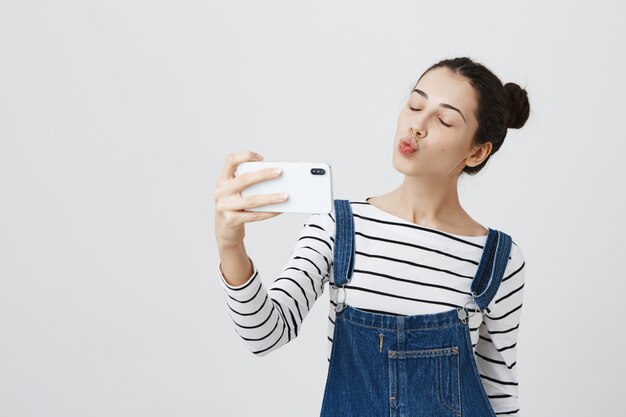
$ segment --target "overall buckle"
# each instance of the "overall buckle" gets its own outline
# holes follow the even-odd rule
[[[469,301],[461,308],[457,308],[458,317],[460,321],[466,324],[469,322],[469,318],[476,314],[476,313],[480,311],[483,315],[484,313],[480,308],[476,302],[477,308],[472,311],[472,314],[468,314],[469,310],[467,307],[468,304],[474,301],[476,295],[472,290],[472,297],[473,299]]]
[[[332,285],[338,289],[337,300],[337,304],[335,308],[336,313],[337,312],[341,312],[346,308],[347,304],[345,303],[346,297],[346,293],[345,286],[338,286]],[[338,290],[343,290],[343,300],[339,301],[340,296],[339,298],[340,291]]]

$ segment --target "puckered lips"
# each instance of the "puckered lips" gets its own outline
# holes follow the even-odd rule
[[[403,154],[410,154],[418,150],[418,146],[414,139],[409,136],[407,136],[400,139],[398,147],[400,152]]]

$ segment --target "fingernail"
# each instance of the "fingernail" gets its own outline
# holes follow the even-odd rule
[[[281,193],[279,197],[282,201],[283,200],[287,199],[288,194],[286,193]]]
[[[263,158],[260,154],[256,154],[256,158],[259,160],[263,160]]]
[[[281,169],[279,168],[274,168],[272,169],[271,170],[271,174],[276,175],[281,173]]]

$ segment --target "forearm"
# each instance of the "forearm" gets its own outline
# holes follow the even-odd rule
[[[234,246],[218,246],[220,262],[220,267],[222,275],[227,283],[232,286],[240,286],[246,283],[251,277],[253,273],[253,269],[248,255],[242,242],[241,244]]]

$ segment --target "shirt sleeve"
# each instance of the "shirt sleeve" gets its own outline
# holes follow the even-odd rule
[[[274,281],[268,290],[264,284],[256,265],[250,258],[254,272],[247,282],[239,286],[232,286],[226,282],[221,270],[221,260],[218,264],[218,273],[223,290],[226,303],[235,330],[252,353],[259,356],[264,356],[296,338],[301,328],[304,319],[316,301],[324,292],[324,284],[328,282],[331,264],[335,223],[330,214],[315,213],[308,218],[280,275]]]
[[[481,380],[496,415],[511,415],[520,417],[518,382],[516,363],[517,342],[519,330],[525,278],[525,262],[521,249],[513,243],[511,254],[500,286],[494,298],[485,311],[479,330],[479,338],[475,348],[475,357]]]

